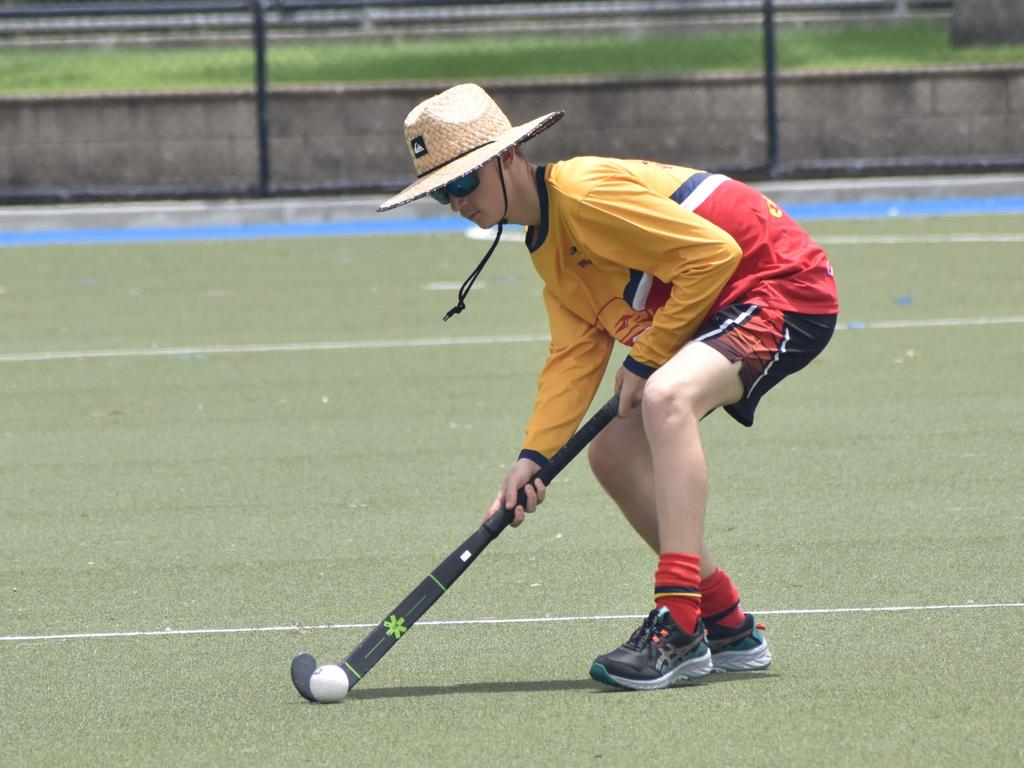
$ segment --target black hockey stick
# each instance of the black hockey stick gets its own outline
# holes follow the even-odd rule
[[[478,530],[458,547],[442,562],[339,664],[347,673],[350,688],[358,684],[371,669],[469,567],[479,555],[514,519],[514,511],[503,507],[483,523]],[[531,480],[540,479],[545,485],[549,484],[618,413],[619,397],[615,395],[585,423]],[[310,679],[318,665],[314,657],[306,652],[294,657],[291,666],[291,678],[296,689],[307,701],[317,701],[310,689]],[[516,505],[526,505],[525,490],[520,489]]]

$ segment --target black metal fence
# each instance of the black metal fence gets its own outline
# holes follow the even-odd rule
[[[695,164],[749,178],[1024,169],[1024,4],[1017,0],[599,0],[568,2],[393,0],[82,0],[76,3],[0,1],[0,200],[19,201],[380,192],[394,189],[402,172],[385,158],[401,154],[400,119],[417,98],[442,84],[472,79],[507,89],[510,100],[520,99],[521,84],[562,83],[559,99],[574,101],[581,118],[573,149],[634,153],[661,132],[651,151],[661,159]],[[663,136],[675,118],[680,136]]]

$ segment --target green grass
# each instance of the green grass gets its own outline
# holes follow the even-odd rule
[[[409,41],[386,43],[272,43],[269,50],[270,80],[275,85],[365,82],[425,79],[476,79],[557,75],[654,75],[728,70],[755,71],[762,67],[761,38],[757,31],[735,31],[686,36],[616,37],[536,37]],[[15,93],[251,87],[253,76],[252,52],[248,46],[229,47],[69,49],[50,50],[0,49],[0,93]],[[903,26],[783,28],[778,37],[779,66],[789,69],[824,68],[871,68],[895,66],[1024,62],[1024,45],[958,48],[951,46],[948,24],[917,23]]]
[[[528,342],[458,346],[0,362],[0,636],[374,623],[475,527],[518,446],[546,344]],[[1024,759],[1015,639],[1024,632],[1024,608],[876,613],[771,614],[766,617],[776,662],[768,673],[715,676],[704,684],[647,694],[609,692],[586,677],[590,659],[625,639],[631,620],[416,627],[339,707],[302,704],[288,680],[288,661],[300,649],[335,661],[364,637],[365,628],[0,642],[0,765],[411,765],[504,766],[679,764],[682,755],[707,765],[812,766],[1012,766]],[[707,536],[752,610],[1017,602],[1023,593],[1020,454],[1024,410],[1013,360],[1024,342],[1024,324],[841,330],[818,362],[766,397],[752,431],[716,413],[702,427],[713,478]],[[0,353],[545,333],[538,286],[522,246],[502,245],[463,314],[446,325],[439,320],[453,298],[422,286],[464,278],[485,245],[456,235],[19,248],[1,250]],[[519,530],[505,534],[431,611],[425,620],[640,614],[647,609],[655,561],[600,492],[581,459],[554,483],[543,509]],[[1024,284],[1019,242],[830,245],[847,322],[1019,316]],[[1020,216],[814,223],[816,235],[1024,234]]]

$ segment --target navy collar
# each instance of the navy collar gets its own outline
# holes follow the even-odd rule
[[[531,254],[541,247],[546,239],[548,231],[548,197],[545,176],[546,165],[539,165],[536,170],[536,182],[539,200],[541,219],[540,224],[535,227],[528,227],[526,243]]]

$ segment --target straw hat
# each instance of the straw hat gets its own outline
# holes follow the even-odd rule
[[[477,84],[463,84],[451,88],[420,103],[406,117],[403,130],[418,180],[379,206],[378,211],[385,211],[406,204],[444,186],[451,181],[479,168],[509,148],[529,140],[561,119],[565,112],[553,112],[515,127],[489,95]]]

